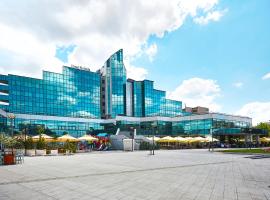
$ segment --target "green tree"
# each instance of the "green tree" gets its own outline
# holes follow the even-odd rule
[[[269,136],[270,136],[270,124],[268,123],[264,123],[262,122],[260,123],[255,127],[261,129],[266,130]]]
[[[34,149],[34,142],[32,138],[30,137],[28,138],[27,138],[24,144],[25,148],[28,149]]]
[[[39,137],[39,140],[38,140],[36,145],[37,149],[42,150],[46,148],[46,146],[45,139],[41,137]]]
[[[45,133],[45,130],[43,126],[37,126],[37,131],[36,129],[37,133],[38,134],[40,135]]]

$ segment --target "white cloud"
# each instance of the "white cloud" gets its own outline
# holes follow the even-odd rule
[[[154,43],[155,44],[151,44],[145,51],[145,52],[148,56],[150,61],[152,62],[154,58],[155,54],[156,55],[158,48],[156,44]]]
[[[131,65],[129,65],[126,67],[127,71],[127,77],[135,80],[142,80],[146,79],[146,77],[147,73],[148,73],[146,69],[142,67],[135,67]]]
[[[270,73],[268,73],[266,74],[262,77],[263,80],[270,79]]]
[[[208,12],[205,16],[196,17],[194,18],[194,22],[201,25],[205,25],[209,23],[211,21],[219,21],[222,16],[224,16],[224,15],[227,11],[227,9],[225,9],[225,10]]]
[[[243,83],[241,82],[237,82],[232,85],[237,88],[242,88],[243,87]]]
[[[253,121],[253,125],[255,125],[259,123],[260,122],[265,122],[270,120],[270,102],[251,102],[246,104],[240,109],[240,110],[236,112],[236,114],[246,116],[252,117]]]
[[[130,61],[138,55],[147,54],[151,60],[157,51],[157,46],[154,44],[147,48],[143,48],[149,46],[148,39],[152,34],[162,38],[164,33],[173,31],[180,28],[187,16],[197,17],[197,13],[201,13],[216,12],[212,9],[218,4],[218,0],[173,0],[169,1],[159,0],[148,1],[140,0],[135,1],[131,0],[77,1],[70,0],[62,1],[51,1],[41,0],[37,3],[33,0],[23,0],[15,2],[7,0],[0,1],[0,39],[1,37],[0,49],[0,73],[11,73],[22,74],[32,76],[40,76],[41,69],[49,70],[59,72],[63,63],[55,58],[56,46],[63,46],[76,45],[74,52],[69,55],[68,64],[82,65],[95,70],[101,67],[107,58],[118,49],[123,48],[125,56]],[[135,77],[140,77],[145,76],[146,71],[141,68],[137,69],[133,66],[130,73]]]
[[[204,79],[195,77],[187,80],[185,80],[173,91],[168,93],[168,97],[172,99],[179,100],[183,101],[188,107],[202,106],[209,107],[210,111],[219,111],[222,107],[216,102],[216,98],[220,96],[221,91],[220,87],[215,80],[208,79]]]

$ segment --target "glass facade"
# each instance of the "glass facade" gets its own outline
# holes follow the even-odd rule
[[[12,75],[8,75],[9,89],[9,96],[10,100],[9,105],[9,112],[15,113],[43,115],[73,117],[94,118],[100,118],[100,78],[98,74],[93,72],[88,71],[75,68],[63,67],[63,74],[59,74],[45,71],[43,73],[43,79],[37,79]]]
[[[152,81],[147,80],[143,81],[143,100],[144,104],[143,111],[143,116],[147,117],[150,116],[163,116],[170,117],[181,116],[182,114],[182,102],[168,99],[166,99],[166,92],[164,91],[154,89],[153,85],[153,81]]]
[[[105,83],[104,81],[105,87],[105,107],[106,107],[105,111],[105,115],[114,118],[118,115],[124,115],[125,113],[124,105],[125,105],[124,99],[125,99],[124,95],[125,91],[126,79],[126,70],[123,61],[123,53],[122,49],[121,49],[111,56],[105,63],[102,69],[101,70],[101,75],[105,77]]]
[[[185,119],[177,121],[172,123],[172,130],[173,134],[180,135],[207,135],[211,134],[210,130],[211,131],[215,134],[223,134],[221,133],[234,134],[241,133],[241,129],[252,127],[251,120],[246,118],[227,115],[221,114],[210,114],[206,115],[203,115],[207,117],[203,119],[193,119],[192,117],[188,117],[191,119]]]
[[[137,134],[149,135],[154,134],[162,136],[165,135],[204,135],[209,134],[211,129],[220,134],[225,133],[239,133],[241,129],[251,127],[251,119],[243,117],[230,116],[223,114],[196,115],[182,111],[182,101],[171,100],[166,98],[166,92],[154,88],[154,82],[149,80],[137,81],[126,78],[126,71],[123,60],[123,53],[122,49],[115,53],[107,60],[102,68],[95,73],[86,68],[71,66],[72,67],[64,66],[61,74],[47,71],[43,71],[43,78],[39,79],[14,75],[0,75],[0,131],[8,131],[12,125],[6,115],[13,113],[16,117],[14,121],[15,131],[21,131],[22,127],[31,127],[42,126],[59,135],[67,132],[77,137],[87,132],[95,130],[106,131],[113,133],[118,128],[127,130],[132,127],[137,129]],[[152,126],[155,121],[156,127]]]
[[[246,128],[250,128],[252,126],[250,118],[235,116],[213,113],[215,114],[208,114],[197,116],[199,115],[194,115],[187,117],[176,117],[172,118],[168,117],[148,117],[141,121],[135,121],[130,119],[126,119],[117,121],[118,128],[128,130],[132,127],[137,129],[137,133],[143,135],[150,135],[154,134],[158,136],[164,136],[168,135],[177,136],[203,136],[210,135],[212,131],[212,133],[216,135],[225,135],[223,134],[232,135],[241,134]]]
[[[84,122],[70,121],[60,120],[62,121],[54,120],[49,120],[33,119],[17,118],[15,121],[15,126],[18,131],[21,131],[25,128],[29,129],[27,130],[31,135],[31,130],[33,130],[38,126],[43,126],[44,128],[57,135],[61,135],[66,132],[76,137],[79,137],[83,135],[88,132],[92,132],[94,130],[101,130],[104,128],[99,124],[101,123],[89,122]],[[10,125],[10,121],[8,124]]]
[[[133,106],[134,116],[137,117],[142,117],[143,115],[143,93],[142,88],[143,90],[142,83],[141,81],[136,81],[134,82],[133,83]]]

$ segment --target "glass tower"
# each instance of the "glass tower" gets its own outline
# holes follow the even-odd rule
[[[104,65],[100,71],[102,78],[103,82],[102,83],[102,88],[104,92],[104,96],[103,96],[105,99],[102,111],[104,113],[102,113],[105,118],[114,118],[118,115],[124,115],[125,113],[124,105],[125,105],[124,99],[125,99],[124,95],[125,91],[126,79],[126,70],[123,61],[123,50],[121,49],[115,53],[106,61]]]

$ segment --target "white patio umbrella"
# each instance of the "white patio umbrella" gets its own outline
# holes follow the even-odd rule
[[[53,139],[54,138],[45,134],[41,134],[39,135],[34,136],[31,138],[35,141],[39,140],[40,136],[42,139],[43,137],[45,141],[52,141]]]
[[[212,136],[207,136],[206,139],[207,142],[213,142],[211,141],[215,142],[218,142],[219,140],[215,138],[210,137]]]
[[[207,139],[199,136],[200,137],[195,137],[194,140],[200,142],[207,142]]]
[[[158,137],[154,136],[154,140],[155,142],[160,140],[160,137]],[[152,141],[153,139],[153,137],[147,137],[147,139]]]

